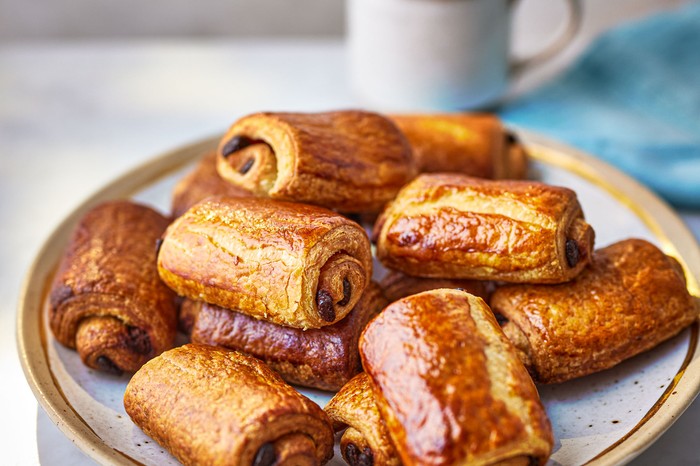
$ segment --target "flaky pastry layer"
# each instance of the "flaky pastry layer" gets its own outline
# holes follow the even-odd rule
[[[545,464],[551,452],[553,441],[551,427],[532,380],[488,307],[482,299],[458,290],[439,289],[417,294],[392,303],[367,326],[360,339],[360,351],[364,369],[370,378],[378,408],[402,462],[407,465],[447,465],[464,464],[489,465],[529,458],[536,464]]]
[[[331,325],[346,316],[359,300],[373,273],[369,239],[361,225],[322,207],[264,199],[222,197],[209,199],[195,205],[170,225],[164,237],[158,258],[158,270],[165,283],[182,296],[207,302],[281,325],[308,329]]]
[[[175,294],[159,280],[155,263],[157,242],[168,225],[168,219],[149,207],[128,201],[112,201],[98,205],[86,213],[77,225],[65,250],[53,282],[50,297],[49,323],[55,337],[63,345],[76,349],[85,364],[95,369],[110,372],[133,372],[149,359],[172,347],[176,331],[176,319]]]
[[[404,136],[388,118],[377,113],[355,110],[313,113],[259,113],[246,116],[235,122],[221,140],[218,150],[217,169],[223,178],[260,196],[319,205],[343,212],[370,212],[380,210],[416,172],[410,146]]]
[[[490,114],[468,113],[437,113],[433,114],[395,114],[390,116],[407,138],[413,150],[413,154],[419,173],[455,172],[480,178],[497,179],[521,179],[525,177],[528,165],[528,157],[525,149],[513,133],[506,129],[498,117]]]
[[[135,424],[174,455],[182,464],[211,464],[272,466],[282,460],[294,457],[303,464],[322,465],[333,456],[333,432],[329,418],[320,407],[287,384],[261,361],[241,353],[211,346],[189,344],[165,352],[142,367],[129,382],[124,395],[124,405],[127,413]]]
[[[414,276],[438,278],[454,278],[536,283],[562,283],[575,277],[589,261],[594,241],[594,230],[585,222],[582,210],[574,191],[533,181],[485,180],[458,174],[423,174],[408,184],[384,210],[375,225],[373,236],[377,245],[377,257],[386,266]]]
[[[340,450],[346,462],[352,466],[399,466],[401,462],[377,407],[369,378],[366,373],[362,372],[354,377],[337,392],[324,408],[332,421],[336,431],[343,431],[340,442]]]
[[[676,260],[666,255],[650,242],[638,239],[626,239],[594,252],[591,265],[571,282],[559,285],[509,285],[497,289],[491,299],[491,307],[509,321],[504,326],[505,333],[515,344],[534,378],[543,383],[561,382],[610,368],[624,360],[653,347],[676,334],[696,320],[700,311],[696,301],[687,290],[683,272]]]
[[[288,383],[325,390],[337,391],[361,370],[358,348],[359,335],[371,318],[388,304],[377,284],[371,283],[365,290],[361,298],[349,314],[337,323],[318,329],[305,330],[282,326],[210,304],[188,300],[183,303],[183,313],[195,316],[191,337],[192,342],[219,346],[244,352],[265,362]]]

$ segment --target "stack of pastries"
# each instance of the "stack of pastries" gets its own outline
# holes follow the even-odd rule
[[[698,319],[698,304],[687,290],[681,265],[649,242],[630,238],[595,251],[595,235],[573,190],[525,180],[529,158],[522,144],[495,116],[471,114],[390,115],[356,110],[318,113],[256,113],[235,121],[214,151],[203,156],[173,190],[170,217],[126,199],[96,206],[80,221],[59,266],[50,295],[49,323],[58,342],[76,349],[86,365],[101,371],[132,374],[123,403],[133,422],[185,464],[322,465],[333,457],[334,435],[338,432],[342,457],[351,465],[546,464],[555,443],[551,426],[537,391],[537,383],[558,383],[606,369],[673,336]],[[323,410],[293,386],[336,392]],[[176,327],[186,335],[189,343],[175,347]],[[373,271],[375,258],[387,272]]]

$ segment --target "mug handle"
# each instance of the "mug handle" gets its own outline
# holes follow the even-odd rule
[[[516,76],[522,74],[525,70],[542,63],[550,59],[570,43],[574,38],[580,27],[582,20],[582,9],[580,0],[566,0],[569,11],[569,18],[567,26],[563,33],[557,39],[542,50],[534,55],[523,59],[513,60],[510,65],[510,76]],[[509,7],[513,7],[518,0],[510,0]]]

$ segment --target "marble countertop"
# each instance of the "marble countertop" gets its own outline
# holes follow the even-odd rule
[[[58,224],[78,203],[107,182],[153,156],[193,140],[220,133],[239,116],[263,109],[309,111],[358,106],[346,82],[344,48],[338,40],[283,42],[248,41],[72,43],[0,46],[0,283],[0,400],[4,420],[0,424],[0,445],[4,464],[36,464],[69,465],[92,464],[51,422],[39,407],[24,377],[17,357],[15,337],[15,312],[21,281],[42,243]],[[696,401],[663,437],[632,463],[636,465],[678,464],[700,464],[695,443],[700,427],[700,401]],[[696,235],[700,238],[700,212],[680,212]]]

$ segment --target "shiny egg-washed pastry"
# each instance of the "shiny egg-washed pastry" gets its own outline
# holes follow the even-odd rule
[[[171,201],[171,211],[173,217],[178,217],[195,204],[211,196],[244,197],[249,197],[254,194],[221,178],[218,173],[216,167],[216,152],[213,151],[203,156],[194,168],[182,178],[178,182],[173,189]]]
[[[359,300],[371,277],[372,263],[369,239],[363,228],[355,222],[322,207],[258,198],[221,198],[208,199],[195,205],[171,224],[165,233],[158,257],[158,270],[163,281],[181,296],[214,304],[281,325],[307,329],[333,324],[346,316]]]
[[[439,114],[398,114],[389,116],[405,134],[411,145],[418,170],[425,173],[432,172],[457,172],[476,177],[494,179],[520,179],[525,177],[528,164],[528,156],[523,146],[512,132],[505,128],[499,118],[494,115],[471,113],[443,113]]]
[[[480,280],[456,279],[429,278],[409,276],[397,271],[390,271],[380,280],[380,285],[386,298],[391,302],[415,294],[425,291],[442,288],[459,289],[479,297],[487,301],[495,285],[492,282]]]
[[[335,431],[343,431],[340,441],[340,451],[346,462],[352,466],[400,466],[401,462],[377,407],[369,378],[365,372],[357,375],[341,388],[327,404],[324,409],[332,421]]]
[[[493,464],[545,464],[552,450],[553,438],[551,427],[534,384],[511,343],[503,333],[490,309],[482,299],[458,290],[439,289],[417,294],[392,303],[368,324],[360,339],[360,352],[364,369],[370,379],[379,411],[401,460],[406,466],[428,464],[432,465]]]
[[[265,362],[288,383],[325,390],[336,391],[361,370],[358,348],[359,335],[370,319],[388,304],[377,284],[371,282],[351,312],[344,318],[335,324],[318,329],[305,330],[282,326],[210,304],[188,300],[183,305],[185,314],[195,314],[191,342],[213,345],[241,351]]]
[[[678,262],[647,241],[639,239],[628,239],[595,251],[590,266],[571,282],[559,285],[507,285],[496,290],[491,299],[492,309],[507,319],[503,329],[519,351],[523,360],[536,381],[544,383],[561,382],[609,368],[674,336],[697,319],[699,310],[695,300],[687,290],[684,274]]]
[[[257,195],[324,206],[338,211],[351,213],[377,211],[398,192],[400,188],[416,174],[411,149],[405,137],[388,117],[372,112],[350,110],[320,113],[259,113],[246,116],[235,122],[221,140],[218,150],[217,168],[220,175],[231,182],[253,192]]]
[[[145,364],[130,380],[124,395],[124,406],[132,421],[185,465],[204,464],[253,466],[292,465],[323,465],[333,456],[333,432],[330,420],[320,407],[287,384],[273,371],[259,360],[235,351],[204,345],[187,344],[164,353]]]
[[[575,192],[569,189],[531,181],[501,180],[497,181],[481,179],[458,174],[422,174],[406,186],[381,214],[375,225],[373,236],[377,244],[377,257],[387,267],[411,275],[425,277],[475,279],[525,283],[562,283],[575,277],[589,261],[594,241],[594,231],[586,222]]]
[[[55,277],[50,294],[50,327],[57,340],[64,345],[77,350],[85,365],[99,370],[116,373],[136,371],[145,362],[173,345],[176,331],[176,317],[175,294],[159,280],[155,264],[157,242],[168,225],[168,219],[149,207],[124,200],[103,203],[89,210],[78,223],[67,246]]]

